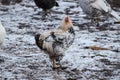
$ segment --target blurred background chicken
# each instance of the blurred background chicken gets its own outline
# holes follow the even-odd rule
[[[112,7],[118,7],[119,9],[120,5],[120,0],[107,0],[107,2],[111,4]]]
[[[58,66],[57,64],[56,66],[56,63],[60,64],[58,65],[61,66],[60,61],[64,55],[65,50],[67,50],[72,44],[74,40],[75,34],[73,29],[73,25],[71,20],[70,20],[69,16],[66,16],[63,20],[60,26],[57,28],[47,32],[45,32],[41,34],[37,34],[35,37],[36,45],[42,50],[47,51],[48,54],[50,59],[51,59],[53,67],[53,69],[56,69]]]
[[[22,2],[22,0],[0,0],[0,3],[3,5],[7,5],[14,4]]]
[[[106,18],[107,16],[108,18],[109,14],[113,16],[116,20],[116,21],[120,21],[120,16],[116,13],[118,12],[115,12],[107,2],[106,0],[79,0],[80,7],[82,8],[83,12],[87,14],[90,18],[92,21],[93,22],[97,24],[95,25],[99,25],[98,22],[98,17],[99,19],[101,15],[106,14],[107,14]]]
[[[59,6],[57,2],[55,1],[57,0],[34,0],[34,1],[38,8],[43,8],[41,9],[45,12],[43,16],[45,17],[49,11],[49,10],[55,6]]]
[[[6,33],[5,29],[2,24],[0,20],[0,47],[2,45],[5,38]]]

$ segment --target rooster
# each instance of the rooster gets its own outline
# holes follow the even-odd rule
[[[118,21],[120,20],[120,16],[113,10],[112,9],[110,5],[108,4],[106,0],[79,0],[80,6],[82,8],[83,12],[85,12],[89,17],[90,15],[91,20],[92,18],[94,22],[95,19],[98,24],[98,21],[94,18],[97,18],[104,13],[106,14],[110,14],[111,15]]]
[[[0,20],[0,47],[2,45],[5,38],[6,33],[5,29],[2,24]]]
[[[52,66],[53,64],[52,68],[55,69],[59,67],[61,67],[60,61],[64,55],[64,53],[72,44],[74,40],[75,34],[73,29],[73,25],[71,20],[70,20],[69,16],[66,16],[63,20],[61,24],[58,28],[52,30],[44,33],[35,35],[35,37],[36,45],[42,50],[46,51],[48,53],[49,57],[52,62]],[[58,61],[58,65],[56,65],[57,63]]]
[[[57,0],[34,0],[35,4],[39,7],[37,8],[42,8],[42,9],[45,13],[44,17],[45,16],[46,16],[49,11],[49,9],[53,8],[55,6],[59,6],[59,4],[55,1]]]

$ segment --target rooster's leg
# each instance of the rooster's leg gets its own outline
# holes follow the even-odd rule
[[[52,64],[53,68],[52,66],[53,70],[55,70],[57,68],[55,59],[56,58],[52,57]]]
[[[99,18],[98,17],[94,17],[91,21],[91,25],[93,25],[97,27],[99,26]]]
[[[95,21],[97,27],[101,26],[100,25],[99,22],[99,18],[96,18]]]
[[[48,16],[48,14],[51,12],[48,10],[43,10],[44,12],[42,16],[42,20],[47,20]]]

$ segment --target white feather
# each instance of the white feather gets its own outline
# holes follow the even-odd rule
[[[102,11],[102,10],[106,12],[110,12],[108,11],[112,9],[111,8],[109,4],[105,3],[105,1],[103,0],[97,0],[93,3],[91,3],[92,7],[96,8],[97,9]]]
[[[120,17],[113,9],[110,13],[111,15],[115,17],[118,21],[120,21]]]
[[[4,41],[6,33],[5,29],[2,24],[0,20],[0,47]]]

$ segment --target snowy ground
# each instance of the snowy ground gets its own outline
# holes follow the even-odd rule
[[[103,26],[98,29],[96,28],[98,27],[91,26],[89,30],[87,26],[81,25],[85,22],[89,21],[81,17],[85,15],[80,8],[77,3],[77,0],[58,0],[60,7],[54,7],[51,12],[51,16],[52,18],[49,17],[47,21],[45,21],[41,20],[41,15],[37,15],[37,13],[42,11],[43,10],[37,8],[34,2],[27,0],[23,0],[25,1],[19,4],[7,6],[0,5],[0,19],[2,22],[7,31],[7,35],[5,41],[5,42],[1,52],[0,50],[0,80],[120,80],[120,25],[115,24],[108,26],[110,27]],[[74,42],[72,46],[65,52],[65,56],[61,62],[63,66],[67,66],[68,68],[64,70],[53,71],[51,67],[51,63],[48,56],[35,45],[34,36],[37,33],[41,33],[47,30],[52,29],[58,26],[60,23],[65,14],[66,7],[70,10],[69,14],[75,26],[74,27],[76,35],[75,41]],[[110,18],[110,22],[114,19]],[[120,10],[117,11],[120,12]]]

